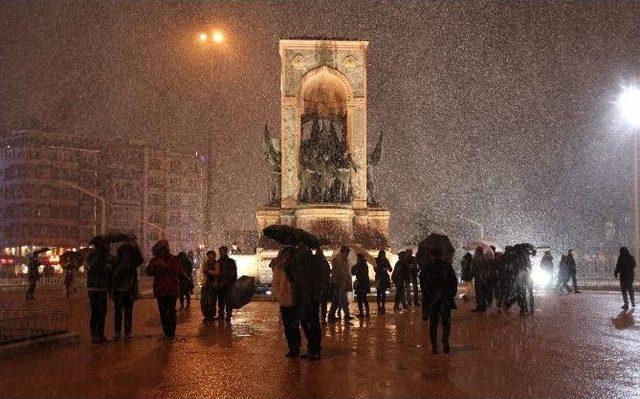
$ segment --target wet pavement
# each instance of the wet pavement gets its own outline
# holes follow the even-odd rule
[[[256,302],[237,312],[231,324],[220,322],[207,326],[202,324],[198,301],[194,302],[190,311],[180,311],[176,342],[159,341],[160,329],[154,300],[139,300],[134,310],[134,342],[114,342],[101,347],[88,343],[88,305],[84,294],[68,301],[53,291],[42,291],[33,306],[64,307],[71,311],[70,329],[84,334],[81,343],[1,361],[0,394],[2,398],[35,397],[229,398],[318,397],[356,398],[382,397],[495,398],[531,397],[538,398],[640,398],[640,329],[634,322],[632,313],[620,314],[620,294],[592,293],[538,298],[538,309],[532,317],[520,318],[515,309],[507,315],[492,310],[484,314],[470,313],[470,304],[460,303],[453,316],[452,351],[450,355],[431,355],[426,326],[421,320],[419,310],[371,316],[369,320],[354,320],[351,326],[340,324],[323,327],[323,359],[318,362],[284,359],[285,345],[276,303]],[[2,293],[3,306],[9,302],[23,303],[22,299]],[[113,329],[111,307],[107,324],[108,336]]]

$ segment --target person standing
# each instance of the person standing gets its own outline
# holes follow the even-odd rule
[[[328,304],[332,297],[331,276],[331,267],[324,254],[321,248],[317,248],[314,255],[315,265],[321,272],[321,283],[322,287],[320,307],[321,317],[322,322],[325,324],[328,310]]]
[[[376,298],[378,313],[385,313],[386,301],[386,290],[389,289],[391,283],[389,274],[392,270],[389,260],[386,257],[385,250],[380,250],[376,259],[375,277],[376,287]]]
[[[408,268],[408,277],[407,284],[406,288],[407,302],[409,306],[420,306],[419,292],[418,279],[419,269],[414,256],[412,249],[406,249],[406,257]],[[413,290],[413,300],[411,295]]]
[[[566,261],[568,273],[572,281],[573,289],[574,293],[579,294],[580,292],[578,288],[577,281],[577,271],[576,262],[574,257],[573,250],[569,250],[567,256]]]
[[[631,301],[631,307],[635,308],[634,288],[633,287],[634,276],[635,260],[626,247],[621,247],[619,256],[616,265],[614,273],[614,277],[618,278],[619,274],[620,281],[620,285],[624,303],[622,307],[623,310],[628,310],[629,307],[628,296]]]
[[[179,309],[189,309],[191,300],[191,296],[193,291],[193,280],[192,275],[193,269],[193,265],[186,252],[179,252],[178,257],[184,273],[180,277],[180,287],[179,301],[180,305]],[[184,306],[186,301],[186,307]]]
[[[547,284],[545,288],[549,290],[552,283],[553,269],[553,257],[550,250],[546,250],[540,262],[540,267],[549,277],[548,283]]]
[[[306,354],[301,355],[301,357],[313,361],[321,359],[321,332],[319,316],[320,296],[323,290],[321,279],[322,270],[316,267],[314,256],[309,248],[305,244],[301,243],[296,247],[292,264],[293,268],[288,274],[293,277],[294,296],[294,300],[297,305],[300,318],[300,322],[307,341],[308,350]]]
[[[402,309],[407,310],[408,308],[406,300],[405,290],[407,286],[409,278],[409,266],[407,260],[407,253],[403,251],[398,254],[399,258],[394,267],[391,278],[396,288],[394,311]]]
[[[428,315],[430,327],[430,340],[433,354],[438,354],[437,343],[437,336],[438,324],[442,323],[442,345],[444,353],[450,353],[450,345],[449,341],[451,326],[451,310],[456,308],[454,299],[457,292],[457,278],[452,266],[444,260],[442,249],[437,247],[432,247],[429,252],[427,264],[421,266],[422,271],[426,274],[422,278],[424,294],[423,309],[427,310],[423,313]]]
[[[563,287],[566,291],[566,293],[570,292],[568,285],[569,278],[569,273],[567,264],[566,259],[566,255],[562,254],[558,267],[558,273],[556,287],[556,291],[559,293],[565,293],[562,291]]]
[[[461,279],[464,285],[465,289],[465,294],[463,295],[463,299],[466,303],[470,295],[468,294],[472,291],[473,283],[473,277],[472,262],[473,256],[469,252],[465,252],[467,253],[462,257],[461,262]]]
[[[233,308],[229,302],[229,296],[234,285],[237,279],[237,269],[236,262],[228,256],[228,248],[222,245],[219,249],[220,258],[218,260],[220,274],[218,290],[219,294],[218,299],[218,314],[217,319],[230,321],[232,317],[232,312]]]
[[[476,307],[472,312],[485,312],[487,307],[487,284],[486,277],[487,277],[485,261],[482,249],[481,247],[477,247],[474,253],[471,265],[474,277],[476,303]]]
[[[114,259],[109,252],[108,244],[99,239],[92,242],[94,249],[88,259],[87,266],[87,277],[86,282],[91,310],[90,323],[91,342],[97,344],[101,344],[108,341],[104,334],[105,320],[107,312],[107,297],[110,284]]]
[[[371,290],[371,286],[368,273],[368,265],[365,258],[362,254],[357,254],[357,262],[351,269],[351,274],[355,276],[355,280],[354,289],[358,305],[359,311],[358,317],[361,318],[370,316],[370,309],[367,296]]]
[[[37,254],[32,253],[28,256],[26,264],[28,269],[27,273],[27,277],[29,282],[29,286],[26,295],[26,300],[33,300],[35,291],[40,277],[39,269],[40,263]]]
[[[290,276],[293,270],[293,264],[294,248],[287,246],[280,251],[276,257],[270,263],[273,275],[272,286],[274,298],[279,302],[281,316],[284,332],[288,347],[288,352],[284,357],[295,358],[299,357],[301,341],[300,326],[300,317],[298,307],[295,301],[294,295],[293,280]]]
[[[217,253],[213,250],[206,251],[206,259],[202,268],[202,273],[204,278],[204,282],[201,289],[201,297],[200,304],[205,324],[215,319],[217,306],[218,294],[218,288],[220,272],[220,266],[217,262]]]
[[[342,309],[344,313],[344,320],[349,321],[353,319],[350,315],[347,294],[352,291],[352,279],[347,258],[350,252],[349,246],[342,246],[340,251],[332,260],[332,281],[334,288],[334,295],[329,312],[328,319],[329,322],[333,322],[337,321],[336,312],[338,309]]]
[[[144,260],[137,244],[133,242],[127,242],[118,247],[113,273],[111,294],[114,304],[114,327],[115,329],[114,338],[117,342],[121,337],[123,316],[124,318],[124,334],[126,340],[132,340],[132,313],[134,303],[138,296],[138,267],[142,264]]]
[[[152,247],[152,251],[153,257],[149,263],[146,270],[148,275],[153,276],[153,291],[157,301],[164,336],[166,340],[174,340],[177,322],[176,307],[177,298],[179,293],[179,280],[180,276],[183,272],[179,261],[176,256],[171,255],[169,245],[167,240],[161,240]]]

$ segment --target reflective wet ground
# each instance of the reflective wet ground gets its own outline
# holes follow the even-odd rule
[[[470,313],[470,304],[461,303],[453,316],[452,355],[431,355],[427,339],[427,328],[420,318],[419,310],[381,315],[346,326],[342,323],[324,327],[323,359],[318,362],[284,359],[285,345],[276,304],[263,302],[252,303],[237,313],[231,324],[217,323],[207,326],[202,324],[198,301],[194,302],[190,311],[179,313],[178,340],[169,343],[158,340],[160,329],[154,301],[149,299],[138,301],[134,310],[134,341],[111,343],[104,346],[91,345],[86,334],[88,322],[87,302],[83,295],[69,301],[43,290],[40,294],[39,305],[68,307],[72,313],[71,328],[85,334],[79,344],[1,361],[1,391],[2,398],[32,397],[246,398],[311,397],[365,398],[374,397],[443,397],[625,398],[640,397],[640,332],[632,313],[620,313],[620,294],[596,293],[538,298],[538,309],[533,317],[520,318],[515,310],[507,315],[492,310],[484,314]],[[106,330],[111,335],[112,325],[110,312]],[[3,302],[20,300],[3,294]]]

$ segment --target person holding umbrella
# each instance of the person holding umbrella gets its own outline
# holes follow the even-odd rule
[[[308,343],[308,351],[300,357],[313,361],[321,359],[321,333],[319,316],[320,298],[323,290],[322,283],[322,270],[316,266],[316,262],[310,249],[304,242],[300,242],[295,249],[293,260],[290,264],[291,268],[287,274],[292,277],[294,292],[294,300],[298,307],[298,311],[301,325]]]
[[[113,272],[111,294],[114,304],[114,341],[121,339],[122,327],[122,322],[124,317],[124,334],[126,340],[132,340],[132,315],[134,302],[138,297],[139,292],[138,287],[138,269],[144,261],[143,257],[138,246],[135,242],[126,242],[118,248]]]
[[[105,320],[107,312],[107,298],[110,287],[114,260],[109,251],[108,243],[104,241],[103,237],[98,236],[91,240],[90,244],[94,245],[94,249],[88,258],[87,267],[87,276],[86,281],[91,311],[90,324],[91,342],[95,344],[102,344],[108,341],[104,334]]]

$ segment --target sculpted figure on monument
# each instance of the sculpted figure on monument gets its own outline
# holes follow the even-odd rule
[[[374,195],[375,191],[375,181],[372,174],[372,167],[378,166],[380,162],[383,148],[383,134],[381,133],[379,137],[378,141],[374,149],[371,153],[367,155],[367,171],[366,175],[367,181],[368,203],[375,206],[378,206],[378,203]]]
[[[269,205],[278,205],[280,198],[281,172],[281,154],[279,148],[279,140],[271,138],[267,125],[265,124],[263,140],[263,150],[267,159],[271,165],[270,188]]]

